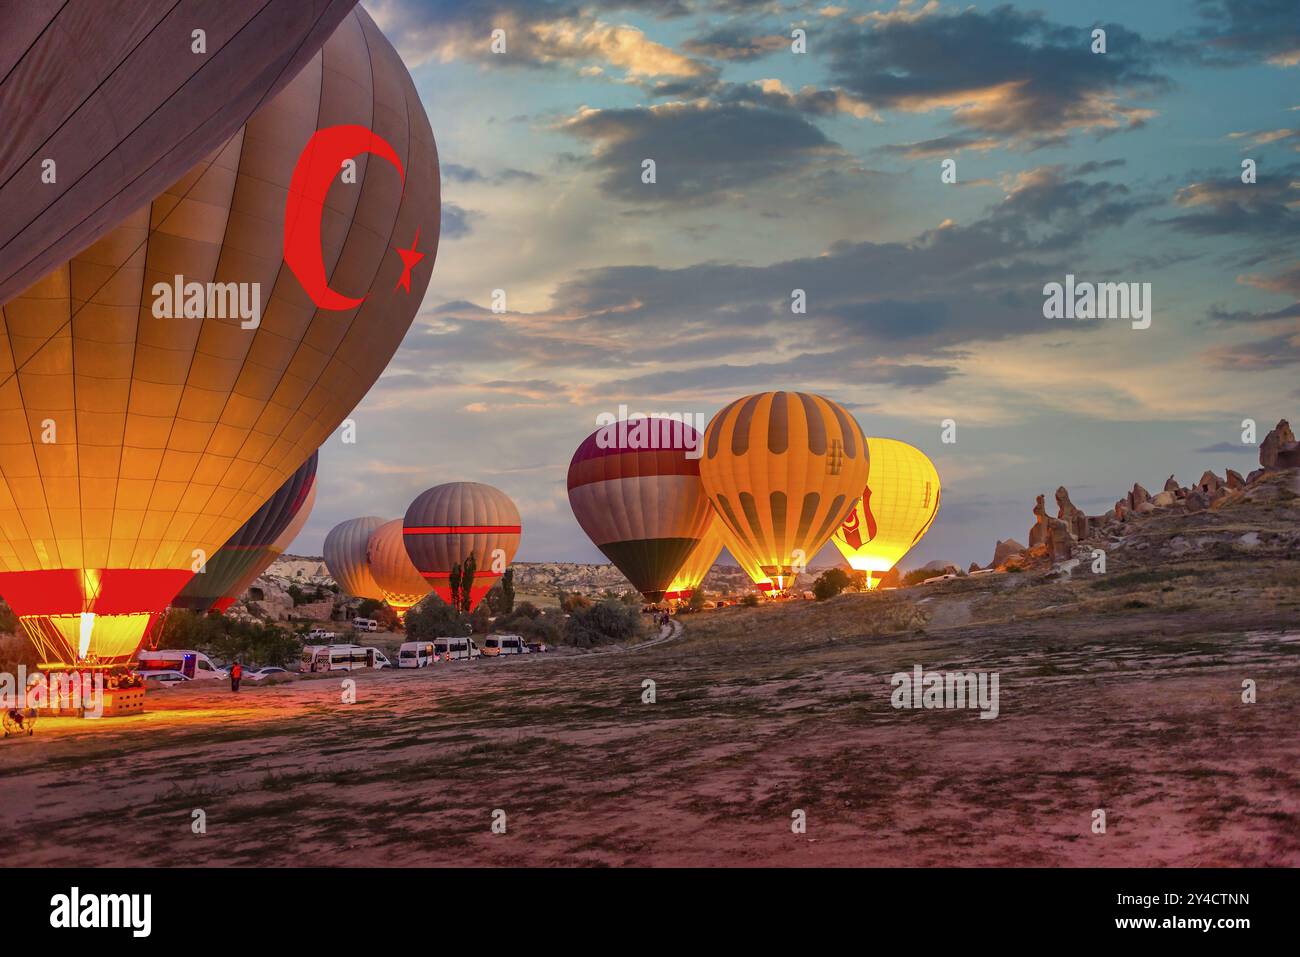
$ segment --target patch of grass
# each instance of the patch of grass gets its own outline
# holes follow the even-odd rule
[[[1138,586],[1155,584],[1169,581],[1173,579],[1193,575],[1194,571],[1187,569],[1179,569],[1167,570],[1154,569],[1131,572],[1102,578],[1088,586],[1095,590],[1133,589]]]

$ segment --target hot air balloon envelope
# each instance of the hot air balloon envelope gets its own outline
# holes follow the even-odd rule
[[[878,576],[890,570],[927,532],[937,515],[941,491],[938,473],[931,460],[916,448],[897,440],[871,437],[867,441],[869,452],[869,470],[860,501],[834,535],[835,544],[852,568],[868,572],[868,588],[878,584]]]

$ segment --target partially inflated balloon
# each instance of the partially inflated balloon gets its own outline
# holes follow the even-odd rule
[[[691,427],[669,419],[647,418],[643,428],[611,426],[597,430],[580,445],[571,460],[567,481],[570,504],[579,523],[591,540],[649,601],[662,600],[681,567],[706,534],[713,517],[699,477],[699,434]]]
[[[837,403],[818,395],[796,392],[767,392],[740,398],[717,413],[706,430],[700,476],[717,513],[736,539],[735,543],[782,591],[823,546],[850,510],[865,483],[868,453],[862,431],[851,415]]]
[[[403,519],[396,519],[383,524],[371,534],[367,547],[367,564],[383,598],[396,613],[399,620],[403,620],[408,609],[430,592],[431,586],[411,562],[403,541]]]
[[[769,595],[778,589],[768,574],[764,572],[758,559],[752,556],[748,549],[743,547],[723,522],[719,518],[715,523],[715,529],[727,550],[749,577],[760,594]]]
[[[173,607],[204,613],[228,596],[232,599],[240,592],[231,593],[253,567],[264,568],[271,562],[270,547],[301,510],[315,484],[318,454],[314,452],[308,459],[205,563],[201,572],[195,575],[171,603]]]
[[[474,608],[499,580],[513,558],[521,538],[521,522],[518,510],[510,498],[493,486],[471,482],[454,482],[427,489],[413,501],[405,514],[403,532],[406,550],[412,562],[437,594],[447,603],[452,603],[451,573],[455,565],[462,565],[473,555],[475,568],[470,588],[470,611]]]
[[[250,588],[253,584],[288,548],[304,527],[314,506],[318,484],[313,482],[306,498],[289,524],[277,539],[259,555],[256,561],[247,571],[213,606],[214,610],[224,613],[236,600]]]
[[[344,593],[353,597],[381,600],[385,597],[372,575],[367,559],[368,542],[372,534],[386,523],[384,519],[373,516],[349,519],[337,525],[328,533],[323,546],[324,561],[331,575]]]
[[[437,157],[425,112],[404,65],[363,10],[350,13],[315,58],[239,131],[150,204],[0,309],[0,589],[47,661],[129,661],[153,619],[188,582],[204,555],[211,556],[332,432],[374,383],[409,327],[429,280],[439,226]],[[290,184],[325,160],[310,148],[319,131],[359,128],[388,144],[401,169],[367,139],[350,165],[334,164],[326,200],[316,209],[311,195],[291,193]],[[284,241],[319,212],[321,269],[334,290],[362,303],[346,309],[318,307],[284,258]]]
[[[834,535],[835,544],[852,568],[868,572],[868,587],[875,587],[879,575],[890,570],[926,533],[936,517],[940,501],[940,480],[933,463],[918,449],[897,440],[871,437],[867,440],[869,452],[869,471],[860,502]]]
[[[723,541],[718,529],[721,523],[715,518],[704,535],[687,556],[670,585],[663,599],[682,601],[690,599],[716,561],[723,547]]]

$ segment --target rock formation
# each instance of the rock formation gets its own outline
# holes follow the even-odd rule
[[[1241,474],[1230,468],[1226,470],[1226,482],[1227,488],[1234,491],[1244,488],[1246,483]]]
[[[1144,487],[1136,482],[1128,496],[1128,505],[1131,510],[1136,510],[1138,506],[1150,500],[1150,495]]]
[[[1206,470],[1198,481],[1197,487],[1201,492],[1212,493],[1224,485],[1224,481],[1217,476],[1212,470]]]
[[[1025,547],[1013,539],[999,540],[996,545],[991,567],[999,567],[1004,565],[1011,557],[1020,555],[1025,551]]]
[[[1259,460],[1262,468],[1268,470],[1300,467],[1300,446],[1287,420],[1283,419],[1278,422],[1277,426],[1266,435],[1260,446]]]
[[[1058,507],[1058,519],[1063,520],[1075,540],[1086,540],[1089,535],[1089,518],[1071,502],[1067,489],[1063,485],[1056,490],[1055,497]]]
[[[1166,480],[1163,490],[1169,492],[1177,492],[1181,487],[1173,474]]]

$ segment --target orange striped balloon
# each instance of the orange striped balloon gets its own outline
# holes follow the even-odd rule
[[[718,515],[736,540],[734,544],[772,580],[778,590],[785,589],[849,514],[861,494],[868,471],[868,450],[863,432],[852,416],[838,403],[818,395],[799,392],[765,392],[738,399],[715,415],[706,430],[704,455],[700,462],[701,481]]]

